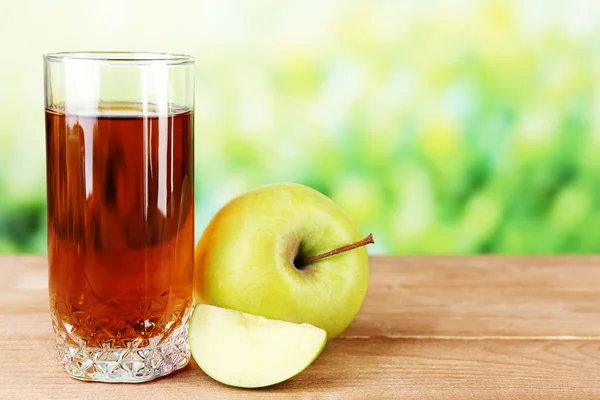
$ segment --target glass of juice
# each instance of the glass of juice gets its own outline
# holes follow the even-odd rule
[[[157,53],[101,52],[49,53],[44,56],[49,282],[50,309],[60,365],[73,377],[82,380],[113,382],[142,382],[166,375],[185,366],[191,358],[186,334],[193,300],[194,210],[193,140],[194,62],[190,56]]]

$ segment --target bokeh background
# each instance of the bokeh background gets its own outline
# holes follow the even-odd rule
[[[365,234],[372,231],[377,238],[372,253],[588,253],[600,250],[600,24],[600,1],[507,0],[495,1],[305,0],[301,1],[219,0],[128,1],[20,0],[0,4],[0,253],[45,251],[45,182],[42,53],[73,50],[140,50],[190,53],[196,57],[196,154],[197,234],[201,233],[211,216],[229,199],[255,186],[278,181],[295,181],[309,185],[333,198],[351,214]]]

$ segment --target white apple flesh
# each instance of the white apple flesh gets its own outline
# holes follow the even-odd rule
[[[275,319],[298,323],[307,323],[326,330],[329,339],[335,337],[349,325],[359,311],[367,291],[369,270],[367,250],[361,247],[306,264],[303,260],[361,240],[362,236],[355,223],[339,206],[322,194],[305,186],[288,183],[260,187],[233,199],[216,214],[204,232],[196,248],[195,291],[196,301]]]
[[[327,336],[326,331],[307,324],[297,324],[275,320],[208,305],[199,304],[195,308],[190,321],[189,336],[190,349],[195,360],[205,373],[217,381],[228,385],[247,388],[263,387],[279,383],[296,375],[310,365],[318,356],[326,344]]]

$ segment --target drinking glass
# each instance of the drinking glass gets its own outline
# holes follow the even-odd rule
[[[44,56],[47,178],[48,249],[50,306],[59,362],[72,377],[83,380],[111,382],[143,382],[165,375],[186,365],[190,357],[187,335],[188,323],[193,300],[194,211],[193,140],[194,76],[192,58],[184,55],[152,53],[104,52],[50,53]]]

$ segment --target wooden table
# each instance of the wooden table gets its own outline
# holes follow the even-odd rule
[[[128,399],[272,398],[443,399],[600,399],[600,256],[570,257],[373,257],[370,289],[362,311],[346,332],[329,344],[316,362],[295,378],[276,386],[259,390],[243,390],[226,387],[211,380],[192,361],[187,368],[169,377],[139,385],[90,383],[73,380],[60,370],[54,358],[54,345],[47,303],[47,267],[45,258],[38,256],[2,256],[0,263],[0,399]]]

